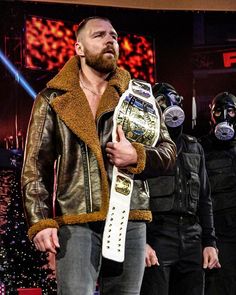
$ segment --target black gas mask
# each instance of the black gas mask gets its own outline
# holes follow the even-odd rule
[[[153,94],[157,101],[163,113],[164,120],[167,127],[174,128],[178,127],[182,125],[185,119],[185,115],[182,106],[183,97],[178,94],[174,88],[174,87],[167,83],[158,83],[153,86]]]
[[[213,127],[214,133],[217,139],[224,141],[227,141],[233,139],[235,135],[236,119],[236,98],[234,95],[227,92],[222,92],[215,96],[210,106],[211,110],[211,120]]]

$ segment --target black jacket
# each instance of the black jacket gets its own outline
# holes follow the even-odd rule
[[[206,172],[204,154],[201,145],[198,143],[196,138],[183,134],[178,137],[176,141],[178,155],[175,167],[166,174],[157,178],[148,180],[150,191],[150,207],[153,214],[159,214],[163,215],[168,214],[193,216],[197,217],[202,228],[202,236],[203,246],[215,246],[215,238],[213,222],[212,204],[210,194],[210,187],[208,177]]]
[[[223,212],[235,210],[236,212],[236,140],[230,141],[221,141],[217,140],[213,134],[209,134],[201,139],[201,143],[204,149],[206,161],[206,166],[211,186],[213,207],[215,214],[222,214]]]

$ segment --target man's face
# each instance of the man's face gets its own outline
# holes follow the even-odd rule
[[[119,46],[117,40],[117,34],[116,32],[110,23],[104,20],[95,19],[89,21],[81,32],[78,38],[78,42],[76,44],[76,49],[78,56],[79,54],[82,60],[84,58],[86,64],[92,68],[99,72],[106,73],[113,71],[116,67],[119,54]]]

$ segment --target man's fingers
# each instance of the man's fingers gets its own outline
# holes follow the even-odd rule
[[[148,256],[150,257],[146,257],[145,264],[146,262],[146,267],[150,267],[154,265],[158,265],[159,267],[159,263],[158,260],[156,256]]]
[[[47,251],[56,254],[56,247],[59,247],[59,244],[57,234],[57,229],[55,228],[47,228],[49,229],[45,229],[36,234],[36,235],[33,240],[34,243],[37,249],[44,252]]]
[[[56,249],[54,243],[53,244],[52,239],[48,239],[44,241],[45,250],[52,253],[56,254]]]
[[[126,139],[124,132],[121,125],[118,125],[117,128],[117,140],[119,141],[123,141],[121,140]]]
[[[40,248],[39,244],[35,241],[34,242],[35,248],[40,251],[41,251]]]
[[[147,267],[151,267],[153,265],[159,265],[158,259],[155,251],[149,244],[146,244],[146,257],[145,262]]]
[[[206,269],[208,266],[208,257],[206,256],[204,256],[203,267],[203,269]]]
[[[205,255],[204,259],[203,266],[204,269],[208,268],[211,269],[216,268],[220,268],[221,266],[220,264],[217,256],[213,255],[211,256],[210,254],[209,256]]]
[[[38,241],[34,241],[35,246],[37,250],[44,252],[46,251],[46,249],[43,241],[39,240],[41,241],[36,240]]]
[[[148,256],[145,261],[146,267],[151,267],[152,265],[150,260]]]
[[[55,228],[53,228],[52,231],[52,238],[53,244],[54,244],[56,248],[60,248],[58,237],[57,233],[57,229]]]
[[[214,268],[221,268],[221,263],[220,265],[219,261],[215,264]]]
[[[209,259],[208,268],[211,269],[212,269],[216,263],[218,261],[216,260],[211,258]]]
[[[152,265],[159,265],[158,259],[156,255],[155,251],[154,251],[151,256],[151,261]]]
[[[43,242],[43,237],[40,232],[34,237],[33,241],[35,246],[37,250],[45,252],[43,251],[45,251],[44,240]]]
[[[115,147],[115,143],[113,142],[108,142],[106,145],[106,150],[110,151],[114,151],[113,150]]]
[[[218,260],[218,258],[213,258],[215,259],[211,259],[213,260],[209,262],[209,267],[208,265],[209,269],[216,268],[220,268],[221,266]]]

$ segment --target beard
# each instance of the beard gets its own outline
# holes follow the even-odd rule
[[[114,56],[112,57],[108,57],[104,56],[104,53],[108,52],[108,48],[106,48],[100,53],[95,55],[90,52],[86,49],[84,52],[85,58],[85,63],[92,68],[97,71],[106,74],[111,72],[115,70],[117,66],[118,54],[113,49]]]

